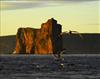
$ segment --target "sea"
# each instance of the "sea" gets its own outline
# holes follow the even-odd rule
[[[64,54],[62,55],[62,59],[57,59],[53,57],[55,56],[51,55],[14,55],[10,54],[6,55],[5,53],[5,55],[1,54],[0,57],[0,79],[100,79],[100,54]]]

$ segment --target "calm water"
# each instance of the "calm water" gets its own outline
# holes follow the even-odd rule
[[[56,60],[52,57],[54,56],[46,55],[41,55],[43,56],[37,55],[1,55],[0,58],[0,79],[100,79],[100,55],[96,54],[92,55],[88,54],[87,55],[83,54],[83,55],[78,54],[74,55],[76,54],[72,55],[63,55],[64,60],[60,61],[62,60]]]

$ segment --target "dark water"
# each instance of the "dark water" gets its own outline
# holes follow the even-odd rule
[[[60,61],[62,60],[56,60],[52,57],[54,56],[46,55],[41,56],[39,55],[1,55],[0,58],[0,79],[100,79],[100,55],[97,54],[93,55],[84,55],[86,54],[82,55],[77,54],[75,55],[63,55],[64,59],[64,60]]]

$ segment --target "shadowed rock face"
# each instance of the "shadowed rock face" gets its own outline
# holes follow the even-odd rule
[[[54,53],[55,54],[60,52],[62,48],[62,37],[60,36],[61,30],[61,25],[56,23],[58,22],[52,18],[50,19],[45,23],[42,24],[40,29],[28,28],[19,28],[16,36],[16,44],[15,51],[14,53],[31,54],[50,54]]]

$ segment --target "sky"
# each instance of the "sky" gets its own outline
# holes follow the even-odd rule
[[[58,23],[62,25],[62,32],[71,30],[73,31],[77,31],[81,33],[100,33],[100,1],[98,0],[0,0],[0,36],[15,35],[17,33],[17,29],[21,27],[25,27],[40,28],[42,23],[45,23],[48,19],[52,18],[56,19]]]

